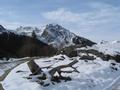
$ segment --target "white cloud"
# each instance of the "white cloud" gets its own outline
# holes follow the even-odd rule
[[[70,24],[72,23],[73,24],[77,27],[79,26],[82,30],[90,30],[97,29],[97,27],[102,25],[106,25],[107,28],[108,26],[108,22],[110,25],[110,23],[114,25],[116,25],[114,24],[120,22],[119,19],[120,21],[120,8],[114,7],[108,4],[100,3],[92,3],[88,5],[91,7],[89,8],[93,8],[93,11],[85,12],[76,13],[72,11],[62,8],[57,9],[57,10],[46,12],[43,13],[43,17],[49,21],[56,22],[54,23]]]
[[[90,7],[90,11],[89,9],[89,7],[87,11],[77,13],[71,10],[66,9],[62,8],[57,9],[57,10],[46,12],[45,12],[42,14],[43,16],[46,20],[47,22],[51,21],[50,22],[58,23],[62,25],[63,25],[69,29],[70,29],[77,34],[81,35],[81,34],[86,37],[93,39],[102,39],[106,38],[109,39],[113,39],[115,38],[120,39],[117,37],[119,37],[117,33],[120,33],[120,7],[116,7],[105,3],[88,3],[86,4]],[[114,33],[114,34],[111,33],[115,32]]]
[[[4,26],[5,28],[12,29],[14,29],[19,26],[17,25],[20,25],[20,23],[16,22],[12,22],[1,20],[0,19],[0,24]]]
[[[58,9],[54,11],[43,13],[43,16],[47,19],[52,20],[56,20],[62,22],[74,22],[79,21],[77,19],[79,18],[79,14],[75,13],[72,12],[67,10],[68,9],[61,8],[59,9]]]
[[[11,29],[12,30],[13,29],[14,30],[20,26],[26,26],[39,27],[43,26],[43,23],[36,24],[32,23],[27,23],[19,22],[11,21],[13,22],[10,21],[0,20],[0,24],[4,26],[2,27],[8,28],[6,29]]]

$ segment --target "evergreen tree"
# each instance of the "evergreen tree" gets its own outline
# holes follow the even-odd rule
[[[34,38],[36,38],[37,37],[35,31],[33,29],[32,36]]]

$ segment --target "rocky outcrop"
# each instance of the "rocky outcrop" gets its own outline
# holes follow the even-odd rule
[[[80,45],[82,47],[91,46],[95,44],[96,44],[96,43],[89,40],[85,38],[77,36],[76,35],[73,39],[73,43],[76,45]]]
[[[78,60],[73,60],[73,61],[69,63],[64,65],[60,65],[53,68],[48,71],[47,72],[42,69],[42,67],[40,67],[36,64],[34,60],[32,60],[27,63],[27,64],[29,68],[32,73],[33,74],[28,75],[30,76],[26,78],[31,80],[34,79],[35,81],[36,82],[41,85],[45,87],[50,85],[51,84],[56,85],[54,84],[59,83],[64,80],[66,83],[66,81],[70,81],[72,79],[70,77],[66,77],[61,74],[66,73],[67,74],[74,72],[79,73],[79,72],[76,67],[72,66],[77,63],[78,63]],[[74,70],[70,71],[72,70],[68,70],[62,71],[64,70],[61,70],[67,68],[71,68]],[[58,73],[58,76],[55,76],[56,73]],[[43,67],[47,69],[49,67]],[[49,68],[51,68],[50,66]]]

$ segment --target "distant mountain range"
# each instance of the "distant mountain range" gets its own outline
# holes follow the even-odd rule
[[[45,28],[40,29],[35,27],[23,27],[21,26],[15,30],[11,30],[5,29],[1,24],[0,27],[0,57],[17,57],[34,56],[47,56],[55,54],[56,50],[67,47],[73,46],[77,46],[82,47],[91,46],[95,44],[97,44],[96,43],[85,38],[79,36],[73,33],[68,30],[57,24],[49,24],[44,27]]]
[[[95,45],[95,43],[87,39],[76,35],[63,27],[57,24],[49,24],[44,27],[45,28],[39,29],[35,27],[20,27],[15,30],[16,33],[19,34],[28,36],[32,36],[32,32],[34,31],[38,39],[48,44],[48,45],[52,45],[54,47],[58,48],[62,47],[60,48],[67,47],[73,45],[89,46],[92,46],[94,43]]]

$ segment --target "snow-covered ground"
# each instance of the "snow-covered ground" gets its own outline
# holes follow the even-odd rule
[[[81,49],[92,49],[97,50],[104,53],[104,54],[108,54],[113,55],[120,54],[120,41],[119,41],[115,40],[117,41],[113,41],[111,42],[107,41],[101,42],[95,45],[94,45],[91,47],[88,46],[87,48],[83,47],[84,48],[78,48],[78,50]]]
[[[101,44],[97,44],[97,48],[98,47],[100,48],[98,49],[106,54],[110,54],[114,55],[119,53],[120,55],[120,41],[114,41],[105,43]]]
[[[4,70],[0,69],[0,76],[2,76],[4,74]]]
[[[11,58],[8,60],[2,59],[4,60],[0,60],[0,77],[6,72],[4,71],[11,69],[22,62],[24,61],[21,61],[29,58],[30,57],[26,57],[24,58],[18,58],[20,59]]]
[[[58,83],[54,84],[56,85],[52,85],[45,87],[44,87],[40,85],[35,82],[29,81],[31,80],[26,79],[31,73],[27,65],[27,62],[22,64],[18,66],[14,69],[13,69],[2,83],[3,86],[5,90],[111,90],[115,87],[111,86],[115,84],[112,84],[119,79],[120,75],[120,64],[113,61],[112,60],[108,61],[104,61],[99,58],[93,61],[83,60],[79,60],[79,57],[70,58],[64,55],[60,55],[56,56],[49,58],[35,59],[35,62],[41,67],[49,66],[52,65],[52,68],[57,66],[67,64],[71,62],[72,60],[73,59],[80,61],[73,66],[78,68],[76,69],[81,73],[72,72],[74,73],[68,74],[61,74],[65,76],[69,76],[73,79],[70,81]],[[72,68],[66,68],[63,70],[72,70]],[[47,72],[50,69],[43,69],[43,71]],[[61,61],[61,56],[63,56],[65,57],[64,61],[63,58]],[[21,72],[16,72],[18,71],[23,71]]]

